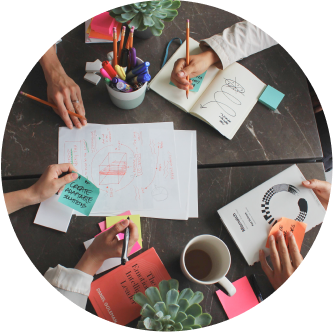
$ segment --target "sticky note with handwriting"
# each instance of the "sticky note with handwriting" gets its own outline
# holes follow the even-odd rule
[[[204,73],[195,77],[191,78],[192,81],[193,89],[189,91],[191,92],[198,92],[203,81],[207,71],[204,72]],[[173,86],[175,86],[170,80],[169,84]]]
[[[87,216],[89,216],[90,213],[99,195],[100,191],[93,183],[78,173],[78,178],[74,181],[66,185],[59,198],[59,202],[76,210]]]

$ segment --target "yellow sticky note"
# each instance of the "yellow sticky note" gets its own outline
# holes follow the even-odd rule
[[[111,217],[106,217],[106,228],[109,228],[119,222],[127,218],[127,216],[113,216]],[[134,222],[138,229],[139,237],[138,242],[141,246],[142,247],[141,225],[140,219],[140,215],[129,215],[129,218]]]

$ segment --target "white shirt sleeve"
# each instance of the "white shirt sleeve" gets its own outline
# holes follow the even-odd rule
[[[79,270],[75,269],[66,268],[58,264],[57,267],[48,269],[44,276],[56,289],[66,297],[76,304],[85,309],[90,290],[91,283],[94,277]]]
[[[226,29],[220,34],[215,35],[207,39],[201,40],[200,45],[201,48],[204,52],[209,47],[214,50],[220,59],[221,63],[215,65],[220,69],[224,69],[236,61],[244,58],[277,44],[277,42],[262,30],[247,21],[243,21],[235,24],[229,28]]]

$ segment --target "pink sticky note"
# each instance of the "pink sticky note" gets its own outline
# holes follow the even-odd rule
[[[108,12],[104,12],[94,17],[91,22],[91,30],[93,30],[99,33],[112,36],[113,34],[113,27],[117,27],[117,22],[114,18],[110,16]]]
[[[132,249],[129,255],[134,254],[136,252],[141,249],[141,247],[139,243],[137,241],[132,248]],[[123,240],[124,238],[124,233],[121,233],[117,234],[118,241],[119,240]]]
[[[105,231],[106,229],[106,221],[103,221],[98,224],[101,230],[101,232]],[[119,214],[119,216],[126,215],[131,215],[131,212],[130,211],[126,211],[123,213]],[[100,234],[100,233],[95,236],[95,237]]]
[[[243,313],[257,305],[259,303],[257,298],[246,276],[242,278],[237,280],[233,284],[236,289],[236,293],[231,297],[225,294],[219,289],[216,293],[229,319],[233,318]]]

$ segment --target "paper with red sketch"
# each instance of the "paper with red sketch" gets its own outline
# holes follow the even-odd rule
[[[133,295],[138,292],[144,293],[147,288],[152,286],[157,287],[160,281],[172,279],[161,261],[154,248],[151,248],[128,262],[105,275],[92,283],[89,298],[98,316],[107,320],[124,326],[140,316],[141,306],[134,302]]]
[[[81,129],[74,128],[71,130],[66,127],[59,128],[59,163],[72,163],[78,172],[95,184],[100,190],[100,195],[91,212],[92,216],[96,213],[111,215],[123,210],[134,210],[138,211],[175,209],[180,207],[180,199],[178,185],[178,174],[173,123],[149,123],[145,124],[125,124],[111,125],[89,124]]]

